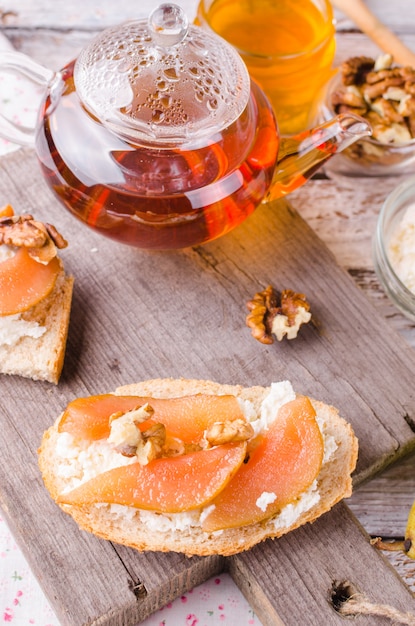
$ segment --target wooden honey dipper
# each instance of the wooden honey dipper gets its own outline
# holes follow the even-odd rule
[[[354,22],[381,50],[391,55],[397,64],[415,67],[415,53],[411,50],[384,24],[372,13],[362,0],[332,0],[333,6],[338,9]]]

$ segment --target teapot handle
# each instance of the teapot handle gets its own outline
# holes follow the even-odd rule
[[[337,153],[342,151],[358,140],[371,135],[373,130],[367,120],[352,113],[338,115],[318,126],[294,136],[282,139],[278,155],[278,160],[269,192],[264,201],[269,201],[284,196],[304,184],[316,171],[322,165]]]
[[[31,81],[46,88],[56,74],[52,70],[48,69],[34,61],[24,54],[17,52],[5,52],[0,54],[0,72],[3,70],[16,72],[22,74]],[[24,126],[15,123],[0,113],[0,136],[17,144],[31,146],[34,144],[35,134],[35,127]]]

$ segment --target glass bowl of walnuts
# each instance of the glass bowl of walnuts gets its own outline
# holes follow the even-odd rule
[[[383,55],[375,59],[365,56],[353,57],[344,62],[326,88],[320,111],[321,121],[325,121],[340,113],[351,112],[358,114],[369,122],[373,132],[372,136],[358,141],[328,162],[326,172],[330,177],[343,176],[353,177],[402,175],[415,172],[415,68],[395,66],[391,55]]]

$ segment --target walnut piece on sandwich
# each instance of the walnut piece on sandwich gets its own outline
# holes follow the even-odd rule
[[[253,428],[246,419],[240,418],[223,422],[214,422],[205,432],[200,441],[193,444],[186,443],[177,438],[167,438],[165,425],[156,421],[144,429],[140,425],[153,418],[155,411],[148,403],[125,412],[120,411],[111,415],[109,419],[110,433],[108,441],[113,447],[114,451],[126,457],[134,458],[144,466],[156,458],[163,458],[183,455],[191,452],[229,443],[247,441],[255,435]]]
[[[32,258],[41,263],[46,264],[57,255],[57,249],[62,249],[68,246],[66,241],[53,225],[35,220],[32,215],[27,214],[0,217],[0,245],[4,244],[17,247],[25,247]]]
[[[216,422],[205,432],[205,439],[208,445],[209,446],[222,445],[227,443],[247,441],[254,436],[254,428],[244,419],[237,419],[224,422]]]
[[[127,457],[137,457],[138,462],[145,465],[155,458],[160,458],[166,441],[166,430],[163,424],[158,423],[152,424],[146,429],[140,430],[140,424],[148,420],[153,416],[154,410],[150,405],[146,404],[126,412],[117,412],[110,416],[109,423],[111,428],[108,442],[114,445],[114,450]]]
[[[310,321],[311,317],[310,306],[304,294],[296,292],[290,289],[286,289],[279,292],[269,285],[266,289],[255,294],[254,298],[246,303],[250,312],[246,318],[246,325],[251,328],[252,337],[265,344],[272,344],[275,336],[279,342],[285,337],[292,339],[297,337],[301,325]]]

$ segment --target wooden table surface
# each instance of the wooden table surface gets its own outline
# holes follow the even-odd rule
[[[357,179],[353,188],[342,188],[320,175],[289,197],[291,203],[333,253],[338,264],[347,270],[366,295],[394,329],[415,349],[415,326],[401,315],[391,304],[381,288],[374,272],[371,254],[371,242],[379,210],[388,193],[398,182],[394,179],[367,179]],[[146,15],[157,3],[152,0],[141,0],[139,4],[126,0],[111,1],[75,0],[5,0],[0,7],[0,24],[4,33],[16,48],[52,69],[58,69],[77,54],[81,48],[100,29],[123,20]],[[402,538],[409,509],[415,496],[415,455],[411,455],[367,483],[360,486],[347,504],[370,535],[392,538]],[[395,0],[392,4],[379,0],[368,0],[367,5],[415,51],[415,5],[412,0]],[[377,55],[380,51],[342,15],[337,13],[338,42],[336,64],[359,51],[359,54]],[[409,587],[415,592],[415,563],[400,554],[386,554]],[[191,18],[195,12],[196,1],[192,0],[178,0]]]

